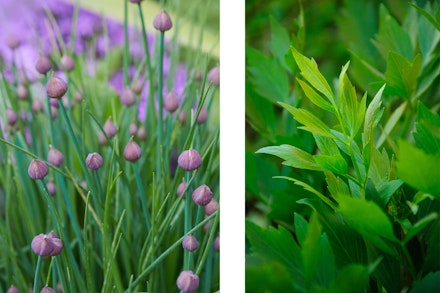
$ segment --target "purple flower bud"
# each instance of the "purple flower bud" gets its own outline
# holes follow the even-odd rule
[[[49,193],[52,196],[54,196],[56,192],[56,187],[53,181],[48,181],[46,185]]]
[[[186,150],[179,155],[178,160],[178,165],[183,169],[187,171],[192,171],[199,168],[201,166],[202,162],[200,155],[196,150],[191,149],[187,150]]]
[[[57,167],[59,167],[64,161],[64,155],[57,149],[50,145],[49,148],[47,159],[48,162],[53,165]]]
[[[147,135],[146,130],[144,126],[141,126],[137,131],[137,136],[140,140],[144,141],[146,139]]]
[[[40,256],[54,256],[59,255],[63,247],[62,241],[58,237],[54,232],[52,232],[48,234],[40,234],[34,237],[31,244],[31,247],[34,253]]]
[[[127,88],[126,89],[125,88],[120,96],[120,100],[121,104],[129,106],[133,105],[135,103],[136,99],[135,93],[131,90],[131,89]]]
[[[68,88],[66,82],[62,79],[58,77],[54,76],[51,76],[46,86],[46,90],[48,97],[53,98],[59,99],[66,93]]]
[[[135,123],[133,122],[131,122],[129,126],[129,130],[130,136],[135,136],[137,132],[137,127]]]
[[[161,11],[161,12],[156,15],[153,21],[153,24],[154,28],[162,32],[164,32],[170,30],[172,27],[172,22],[170,17],[166,11],[164,10]]]
[[[178,120],[179,122],[183,124],[186,120],[186,112],[182,111],[179,113]]]
[[[49,98],[49,102],[51,106],[56,108],[58,109],[60,107],[58,101],[58,99],[54,98]]]
[[[182,246],[184,249],[191,252],[197,249],[198,245],[198,241],[197,240],[194,236],[190,234],[191,235],[186,235],[184,239],[183,238]]]
[[[29,95],[28,94],[28,90],[26,86],[24,84],[20,83],[17,87],[17,92],[16,92],[18,100],[27,100]]]
[[[48,173],[48,168],[46,164],[42,161],[37,159],[33,159],[35,160],[32,160],[28,168],[28,174],[30,177],[31,178],[35,180],[39,179],[43,179]]]
[[[220,67],[218,66],[213,68],[208,72],[208,76],[207,77],[210,82],[214,85],[218,87],[219,85],[220,87]]]
[[[16,34],[10,34],[7,39],[7,46],[12,50],[13,50],[17,49],[20,45],[20,40]]]
[[[176,111],[179,106],[179,104],[175,95],[173,91],[170,91],[165,97],[163,101],[163,105],[164,107],[167,111],[172,113]]]
[[[32,111],[36,113],[38,113],[42,112],[44,107],[42,101],[40,99],[36,98],[33,100],[32,107]]]
[[[54,121],[57,117],[57,108],[52,106],[50,107],[51,109],[51,116]]]
[[[37,60],[35,68],[39,73],[44,75],[45,74],[50,71],[52,67],[51,62],[49,58],[45,56],[39,56],[39,57]]]
[[[139,3],[143,1],[144,0],[129,0],[129,2],[134,3]]]
[[[6,117],[9,125],[11,126],[15,125],[18,119],[16,112],[9,108],[7,109],[6,110]]]
[[[213,244],[214,250],[218,252],[220,249],[220,236],[217,236],[214,240]]]
[[[113,138],[117,133],[118,132],[117,128],[113,122],[112,122],[110,118],[108,118],[104,124],[103,128],[109,138]]]
[[[199,116],[197,118],[197,123],[200,124],[204,124],[202,123],[206,122],[208,113],[206,108],[203,106],[200,111]]]
[[[199,277],[190,270],[188,271],[182,271],[179,276],[176,282],[178,288],[185,293],[189,293],[193,292],[198,288],[199,284]]]
[[[208,216],[212,214],[217,211],[219,204],[217,200],[213,198],[212,199],[204,208],[205,214],[207,216]]]
[[[207,185],[203,184],[193,191],[192,196],[193,201],[198,205],[201,206],[206,206],[212,199],[212,193],[210,189]]]
[[[141,156],[142,155],[142,151],[140,147],[137,143],[133,141],[133,137],[131,137],[124,150],[124,158],[128,161],[132,162],[136,162]]]
[[[101,167],[103,163],[103,159],[101,155],[99,153],[95,152],[91,153],[89,153],[86,159],[86,164],[89,169],[93,170],[97,170]]]
[[[187,184],[185,180],[183,178],[182,181],[179,185],[176,191],[176,193],[178,196],[182,196],[184,191],[185,191]]]
[[[40,292],[41,293],[55,293],[55,290],[51,288],[46,285],[45,288],[44,286]]]
[[[7,293],[19,293],[19,291],[15,286],[11,285],[12,286],[8,289]]]
[[[144,86],[144,81],[140,78],[135,81],[135,82],[132,86],[132,88],[133,92],[137,95],[141,94],[142,90]]]
[[[68,55],[63,55],[60,62],[61,62],[62,67],[68,72],[70,72],[74,69],[75,65],[75,63],[72,57]]]

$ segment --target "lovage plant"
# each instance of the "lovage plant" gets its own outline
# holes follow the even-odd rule
[[[439,91],[435,82],[439,77],[439,54],[426,47],[438,47],[439,32],[429,4],[425,10],[415,5],[408,17],[416,26],[429,28],[429,33],[437,37],[428,40],[420,33],[413,36],[421,43],[420,47],[413,47],[410,38],[398,41],[412,50],[406,55],[392,50],[393,41],[381,35],[397,38],[391,32],[405,33],[381,5],[380,29],[375,45],[386,57],[386,73],[382,74],[358,56],[356,74],[367,71],[375,74],[368,86],[375,91],[374,97],[356,88],[349,77],[350,61],[343,66],[337,79],[332,83],[327,80],[319,69],[316,61],[305,56],[298,51],[298,46],[291,46],[288,55],[273,69],[282,68],[279,64],[292,57],[296,79],[293,91],[294,103],[289,103],[289,96],[278,103],[296,124],[291,143],[262,147],[256,153],[274,155],[282,160],[282,173],[272,180],[284,180],[300,188],[284,193],[286,205],[296,198],[290,214],[280,215],[281,195],[273,199],[271,215],[278,227],[263,228],[249,218],[246,224],[246,236],[248,241],[246,282],[249,292],[259,292],[259,286],[265,286],[275,291],[308,292],[435,292],[440,278],[439,246],[440,224],[439,215],[440,199],[439,180],[440,140]],[[263,77],[254,63],[250,69],[250,81]],[[275,89],[269,89],[264,93],[260,82],[253,87],[254,91],[262,95]],[[277,24],[274,31],[279,41],[282,30]],[[272,77],[267,77],[267,83],[278,82]],[[301,134],[305,141],[297,141]]]
[[[120,23],[63,1],[6,1],[12,16],[3,18],[11,30],[1,34],[0,64],[0,292],[51,292],[55,290],[65,292],[198,292],[217,291],[219,287],[219,127],[218,119],[219,66],[217,57],[209,51],[203,51],[200,45],[183,47],[174,36],[182,22],[191,23],[200,43],[209,24],[206,20],[209,7],[200,5],[189,8],[188,15],[196,14],[206,16],[195,19],[183,19],[185,7],[163,7],[148,1],[123,1],[124,22]],[[156,8],[156,17],[148,19],[142,14],[146,5]],[[13,16],[22,12],[26,16],[16,22]],[[151,23],[154,30],[147,32],[146,22]],[[138,22],[128,22],[132,18]]]

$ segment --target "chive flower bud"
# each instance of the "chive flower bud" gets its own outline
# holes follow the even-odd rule
[[[182,181],[179,185],[176,191],[177,196],[182,196],[185,189],[187,185],[186,181],[183,178]]]
[[[103,163],[103,159],[101,155],[99,153],[95,152],[91,153],[90,152],[86,158],[86,164],[89,169],[93,170],[97,170],[101,167]]]
[[[10,34],[7,39],[7,46],[12,50],[13,50],[17,49],[20,45],[20,40],[16,34]]]
[[[18,100],[27,100],[29,95],[28,94],[28,90],[24,84],[22,83],[20,83],[17,87],[17,92],[16,92]]]
[[[112,122],[110,118],[108,118],[104,124],[103,128],[105,132],[109,138],[112,138],[117,134],[118,130],[114,123]]]
[[[214,85],[218,87],[219,85],[220,87],[220,67],[218,66],[213,68],[208,72],[208,76],[207,77],[210,82]]]
[[[68,55],[63,55],[60,61],[62,66],[67,72],[71,72],[74,68],[75,67],[75,63],[72,57]]]
[[[206,122],[208,114],[207,110],[203,105],[200,111],[199,116],[197,118],[197,123],[200,124],[204,124],[202,123]]]
[[[12,286],[8,289],[7,293],[19,293],[19,291],[15,286],[11,285]]]
[[[48,181],[46,185],[49,193],[52,196],[54,196],[56,192],[56,187],[53,181]]]
[[[212,199],[212,193],[210,189],[207,185],[203,184],[194,190],[192,194],[192,198],[195,203],[200,206],[206,206]]]
[[[6,118],[8,122],[9,125],[11,126],[15,125],[18,119],[18,117],[15,111],[9,108],[7,108],[6,111]]]
[[[133,141],[133,137],[131,137],[124,150],[124,158],[128,161],[132,162],[136,162],[141,156],[142,155],[142,151],[140,147],[137,143]]]
[[[32,111],[36,113],[38,113],[42,112],[44,107],[42,101],[40,99],[36,98],[33,100],[32,107]]]
[[[137,132],[137,136],[140,140],[144,141],[146,139],[147,135],[146,130],[144,126],[142,126],[138,128]]]
[[[136,123],[132,122],[131,122],[129,126],[129,130],[130,136],[135,136],[137,132],[137,128]]]
[[[28,168],[28,174],[30,177],[31,178],[35,180],[39,179],[43,179],[48,173],[48,168],[46,164],[42,161],[38,159],[33,159],[35,160],[32,160]]]
[[[176,282],[178,288],[185,293],[189,293],[193,292],[198,289],[199,283],[199,277],[190,270],[186,271],[182,271],[179,276]]]
[[[45,56],[39,56],[39,57],[37,60],[35,67],[36,69],[39,73],[44,75],[51,70],[52,66],[51,62],[49,58]]]
[[[57,149],[50,145],[49,147],[49,151],[47,157],[47,161],[51,164],[57,167],[59,167],[64,161],[64,155]]]
[[[214,250],[218,252],[220,249],[220,236],[217,236],[214,240],[213,244]]]
[[[45,288],[44,286],[40,292],[41,293],[55,293],[55,290],[51,288],[46,285]]]
[[[137,95],[141,94],[142,90],[144,86],[144,81],[140,78],[138,79],[133,83],[135,84],[132,84],[132,88],[133,92]]]
[[[192,171],[199,168],[201,166],[202,162],[200,155],[196,150],[191,149],[187,150],[186,150],[179,155],[178,160],[178,165],[183,169],[187,171]]]
[[[165,109],[166,110],[171,113],[175,112],[177,109],[179,105],[179,104],[175,95],[173,92],[174,91],[172,91],[168,93],[163,100],[163,105]]]
[[[182,246],[184,249],[191,252],[197,249],[198,245],[198,241],[197,240],[194,236],[190,234],[191,235],[186,235],[184,239],[183,238]]]
[[[128,106],[130,106],[134,104],[136,100],[136,98],[135,94],[131,89],[127,88],[125,89],[124,89],[120,96],[120,100],[121,104]]]
[[[63,243],[62,242],[54,232],[52,232],[48,234],[42,234],[42,233],[34,237],[31,244],[31,247],[34,253],[40,256],[54,256],[59,255],[63,247]]]
[[[164,9],[155,16],[153,23],[154,28],[162,32],[164,32],[170,30],[172,27],[172,22],[170,17],[166,11]]]
[[[66,82],[62,79],[58,77],[54,76],[51,76],[46,86],[46,90],[48,97],[53,98],[59,99],[66,93],[68,88]]]
[[[219,204],[217,200],[213,198],[212,199],[204,208],[205,214],[207,216],[208,216],[212,214],[217,211]]]

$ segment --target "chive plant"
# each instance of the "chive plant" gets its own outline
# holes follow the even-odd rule
[[[65,292],[210,292],[219,290],[219,156],[218,85],[207,73],[218,66],[219,60],[199,48],[181,47],[173,37],[172,23],[182,23],[184,10],[174,11],[172,6],[157,8],[157,18],[149,19],[142,14],[149,1],[126,1],[120,4],[123,12],[123,24],[59,0],[50,0],[43,3],[16,3],[16,9],[24,11],[27,21],[14,24],[12,17],[7,19],[13,29],[0,51],[0,230],[0,291]],[[196,10],[203,13],[211,13],[205,3],[201,1]],[[180,51],[191,52],[191,61],[175,57],[185,56]],[[192,26],[204,26],[206,22],[189,20]],[[158,31],[147,32],[146,23],[151,23]],[[196,78],[195,72],[201,72],[201,78]]]

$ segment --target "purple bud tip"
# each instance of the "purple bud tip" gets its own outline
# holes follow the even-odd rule
[[[133,137],[131,137],[124,150],[124,158],[128,161],[132,162],[136,162],[141,156],[142,155],[142,151],[140,147],[137,143],[133,141]]]
[[[191,149],[187,150],[186,150],[179,155],[178,160],[178,165],[183,169],[187,171],[192,171],[199,168],[201,166],[202,162],[200,155],[196,150]]]
[[[171,113],[175,112],[177,109],[179,105],[179,104],[175,95],[173,91],[170,91],[165,97],[163,101],[163,105],[166,110]]]
[[[207,109],[204,107],[202,107],[200,111],[199,116],[197,118],[197,123],[200,124],[204,124],[202,123],[206,122],[208,114]]]
[[[218,87],[219,85],[220,87],[220,67],[218,66],[213,68],[208,72],[208,76],[207,77],[210,82],[214,85]]]
[[[55,290],[51,288],[46,285],[45,288],[44,286],[40,292],[41,293],[55,293]]]
[[[89,169],[93,170],[97,170],[101,167],[103,163],[103,159],[101,155],[99,153],[95,152],[91,153],[89,153],[86,159],[86,164]]]
[[[51,76],[46,86],[46,90],[48,97],[53,98],[60,99],[67,91],[67,86],[66,82],[62,79],[58,77],[54,76]]]
[[[176,191],[176,193],[178,196],[182,196],[184,191],[185,191],[187,184],[185,180],[183,179],[181,183],[179,185]]]
[[[153,24],[154,28],[162,32],[164,32],[170,30],[172,27],[172,22],[170,17],[166,11],[164,10],[161,11],[161,12],[156,15],[153,21]]]
[[[70,72],[74,69],[75,65],[75,63],[72,57],[68,55],[63,55],[60,62],[61,62],[62,67],[68,72]]]
[[[59,255],[63,247],[63,243],[62,242],[54,232],[52,232],[48,234],[40,234],[34,237],[31,244],[31,247],[34,253],[40,256],[54,256]]]
[[[52,196],[54,196],[56,192],[56,186],[53,181],[48,181],[46,185],[49,193]]]
[[[36,113],[42,112],[44,107],[42,101],[40,99],[36,98],[33,100],[32,107],[32,111],[34,111]]]
[[[207,185],[203,184],[193,191],[192,196],[193,201],[198,205],[201,206],[206,206],[212,199],[212,193],[210,189]]]
[[[144,0],[129,0],[129,2],[134,3],[139,3],[143,1]]]
[[[133,105],[135,103],[136,99],[135,93],[131,90],[131,89],[127,88],[126,89],[125,88],[120,96],[120,100],[121,104],[129,106]]]
[[[214,250],[218,252],[220,249],[220,236],[217,236],[214,241],[213,244]]]
[[[27,100],[28,96],[28,90],[26,86],[24,84],[20,83],[17,88],[17,98],[20,100]]]
[[[6,110],[6,117],[9,125],[11,126],[15,125],[18,119],[16,112],[9,108],[7,109]]]
[[[11,285],[12,286],[8,289],[7,293],[19,293],[18,287],[17,289],[15,286]]]
[[[147,135],[147,133],[145,127],[141,126],[137,131],[137,136],[140,140],[144,141],[146,139]]]
[[[49,58],[45,56],[39,56],[39,58],[37,60],[35,68],[41,74],[45,74],[51,70],[52,66],[51,62]]]
[[[103,127],[104,130],[109,138],[113,138],[117,133],[118,132],[117,128],[113,122],[112,122],[110,118],[108,118],[105,123]]]
[[[7,42],[7,46],[12,50],[13,50],[17,49],[20,45],[20,40],[16,34],[10,34],[8,37]]]
[[[39,179],[43,179],[48,173],[48,168],[46,164],[42,161],[37,159],[33,159],[35,160],[32,160],[28,168],[28,174],[30,177],[31,178],[35,180]]]
[[[178,288],[185,293],[189,293],[193,292],[198,288],[199,284],[199,277],[191,271],[187,271],[182,271],[179,276],[176,282]]]
[[[193,235],[188,235],[183,239],[182,246],[185,250],[186,250],[191,252],[197,249],[198,245],[198,241],[197,240]]]
[[[217,211],[219,204],[217,200],[213,198],[212,199],[204,208],[205,214],[207,216],[208,216],[212,214]]]
[[[137,128],[136,123],[132,122],[131,122],[129,126],[129,130],[130,136],[135,136],[137,132]]]
[[[57,167],[59,167],[64,161],[64,155],[57,149],[50,145],[49,148],[48,156],[47,157],[47,161],[51,164]]]
[[[140,78],[136,80],[132,86],[132,88],[133,92],[137,95],[141,94],[142,90],[144,86],[144,81]]]

